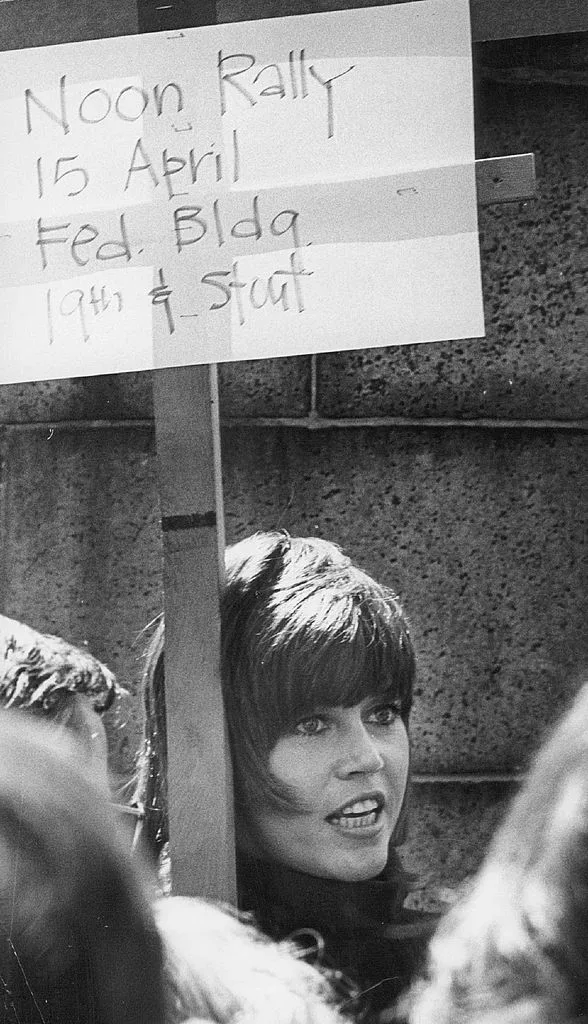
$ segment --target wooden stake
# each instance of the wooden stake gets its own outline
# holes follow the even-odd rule
[[[164,560],[164,604],[166,624],[165,672],[168,743],[168,792],[173,894],[202,896],[236,902],[231,774],[220,683],[220,633],[219,592],[220,570],[224,560],[224,540],[216,366],[193,366],[154,371],[154,397]]]

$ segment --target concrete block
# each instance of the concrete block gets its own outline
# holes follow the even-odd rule
[[[219,388],[220,412],[222,417],[275,417],[279,416],[302,417],[308,413],[310,402],[310,357],[287,357],[286,358],[257,360],[219,364]]]
[[[0,423],[60,423],[70,421],[118,421],[153,418],[152,375],[150,371],[138,372],[4,385],[0,386]],[[246,361],[219,365],[219,390],[222,415],[230,417],[281,416],[301,417],[307,414],[310,401],[310,359],[306,357],[289,357],[281,359]]]
[[[257,429],[224,433],[227,540],[237,540],[256,529],[286,528],[293,534],[324,536],[340,543],[361,566],[400,593],[410,620],[420,664],[413,719],[416,771],[512,771],[524,766],[541,733],[588,674],[588,636],[585,629],[586,573],[585,515],[586,505],[586,435],[572,432],[380,429],[346,429],[315,432]]]
[[[130,772],[139,739],[139,702],[136,695],[145,641],[140,632],[162,608],[158,499],[155,485],[152,431],[148,429],[88,430],[56,429],[50,439],[46,430],[14,428],[5,432],[2,448],[5,477],[3,508],[3,612],[43,631],[55,633],[83,646],[107,663],[130,693],[108,717],[114,771]]]
[[[454,902],[463,886],[478,870],[487,851],[491,839],[504,816],[517,788],[516,784],[503,782],[464,783],[457,781],[448,783],[430,782],[413,784],[411,791],[408,841],[398,850],[407,871],[415,876],[414,887],[407,902],[413,908],[443,912]]]
[[[59,423],[68,421],[115,420],[149,419],[153,414],[151,378],[149,371],[13,384],[0,386],[0,423]]]
[[[222,23],[263,19],[305,14],[310,14],[328,11],[377,6],[380,0],[217,0],[217,22]]]
[[[8,6],[2,16],[2,34],[0,45],[1,50],[40,46],[137,33],[137,7],[131,0],[124,0],[114,5],[108,0],[70,0],[70,2],[32,3],[16,11]]]

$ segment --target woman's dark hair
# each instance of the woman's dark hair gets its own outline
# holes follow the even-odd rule
[[[161,945],[144,885],[131,863],[106,795],[93,784],[80,765],[75,751],[44,724],[19,713],[3,712],[0,716],[0,975],[0,1019],[7,1024],[86,1024],[160,1024],[163,1019],[163,971]]]
[[[264,800],[285,811],[294,809],[289,793],[270,775],[268,757],[280,736],[302,718],[325,706],[353,706],[369,696],[378,695],[396,702],[406,724],[412,701],[415,661],[407,624],[396,595],[354,565],[337,545],[318,538],[292,538],[283,533],[259,533],[227,550],[225,586],[222,601],[222,682],[233,760],[237,812]]]
[[[428,978],[415,990],[410,1017],[413,1024],[510,1024],[554,1024],[588,1016],[588,687],[584,687],[573,705],[539,753],[527,779],[491,845],[484,863],[468,892],[442,922],[430,946]]]
[[[278,738],[301,718],[324,706],[351,706],[374,694],[396,703],[403,720],[408,723],[415,673],[415,658],[406,620],[396,595],[353,564],[336,544],[317,538],[295,538],[283,532],[258,533],[226,549],[226,572],[221,601],[221,675],[233,762],[236,813],[245,820],[248,808],[262,800],[285,812],[297,811],[290,795],[269,772],[269,756]],[[148,650],[144,676],[145,739],[139,762],[139,796],[147,811],[147,835],[157,848],[167,836],[165,777],[166,761],[164,673],[164,628],[161,620]]]
[[[138,757],[134,800],[143,816],[141,835],[146,849],[156,857],[168,839],[167,778],[167,745],[164,647],[165,635],[163,616],[160,616],[146,652],[142,680],[143,710],[143,740]]]

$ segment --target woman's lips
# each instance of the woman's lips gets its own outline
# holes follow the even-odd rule
[[[331,814],[325,819],[331,824],[346,832],[372,830],[376,826],[385,802],[384,794],[376,793],[375,794],[363,795],[356,799],[348,802]]]

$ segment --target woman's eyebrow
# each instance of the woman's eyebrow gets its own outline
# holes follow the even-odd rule
[[[317,705],[308,710],[296,716],[298,721],[305,718],[316,716],[325,715],[335,710],[335,706],[329,705]]]
[[[396,693],[387,693],[385,692],[365,698],[365,704],[369,707],[387,705],[396,706],[399,710],[402,706],[402,699],[400,695]]]

